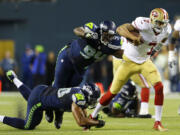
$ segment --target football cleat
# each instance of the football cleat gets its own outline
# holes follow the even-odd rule
[[[163,132],[169,130],[165,128],[164,128],[161,123],[160,121],[155,121],[153,129],[155,129],[155,130]]]
[[[136,116],[139,118],[152,118],[152,115],[150,114],[140,114]]]
[[[56,109],[55,114],[55,119],[54,124],[56,128],[56,129],[60,129],[62,124],[63,118],[63,114],[65,113],[61,111],[57,111]]]
[[[50,124],[53,120],[53,116],[54,118],[53,111],[51,110],[46,110],[45,113],[45,117],[46,119]]]
[[[10,70],[6,72],[6,75],[8,79],[12,82],[13,82],[13,79],[16,78],[17,78],[17,76],[13,70]]]

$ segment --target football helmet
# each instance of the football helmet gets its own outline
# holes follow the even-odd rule
[[[98,99],[100,96],[100,91],[99,87],[95,84],[91,83],[85,83],[82,87],[83,92],[87,99],[87,102],[90,107],[90,108],[94,108],[96,104]]]
[[[168,14],[166,10],[162,8],[156,8],[152,10],[150,14],[150,21],[152,25],[152,28],[156,31],[154,32],[160,33],[163,29],[164,28],[166,27],[169,21],[169,17]]]
[[[116,32],[116,24],[112,21],[104,21],[100,23],[100,32],[101,36],[100,39],[102,43],[106,45],[111,41],[114,36]]]

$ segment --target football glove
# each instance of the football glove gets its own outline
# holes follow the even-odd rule
[[[97,126],[95,127],[98,128],[103,128],[101,127],[105,126],[105,121],[101,120],[98,120],[99,122]]]
[[[176,57],[174,51],[169,51],[168,62],[169,67],[172,68],[176,65]]]

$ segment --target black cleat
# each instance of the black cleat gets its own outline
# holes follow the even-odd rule
[[[56,110],[55,113],[55,119],[54,124],[57,129],[60,129],[62,124],[63,118],[63,114],[65,113],[58,110]]]
[[[150,114],[142,114],[144,115],[140,114],[136,116],[139,118],[152,118],[152,115]]]
[[[45,115],[46,120],[50,123],[52,122],[54,117],[53,112],[52,110],[46,110]]]

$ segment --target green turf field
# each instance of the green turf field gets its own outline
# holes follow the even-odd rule
[[[71,113],[65,113],[62,128],[59,130],[55,129],[53,123],[51,124],[48,123],[43,119],[42,123],[34,130],[32,131],[25,131],[16,129],[0,123],[0,135],[32,135],[30,134],[37,135],[79,135],[83,134],[90,135],[157,135],[180,135],[180,117],[177,113],[177,110],[180,104],[180,96],[178,95],[171,95],[165,97],[164,109],[163,114],[163,120],[162,118],[163,125],[169,129],[169,131],[165,132],[159,132],[152,130],[154,119],[147,119],[125,118],[120,118],[122,119],[114,118],[109,118],[104,115],[101,113],[106,122],[106,126],[104,128],[98,129],[93,128],[89,131],[82,131],[82,128],[81,128],[77,126]],[[0,96],[0,115],[15,116],[24,114],[26,112],[25,107],[26,107],[26,103],[23,98],[19,94],[15,93],[2,93]],[[151,99],[150,106],[150,113],[154,115],[153,99]],[[22,106],[24,108],[20,108]],[[18,107],[21,109],[17,109]],[[20,110],[19,112],[16,110]]]

